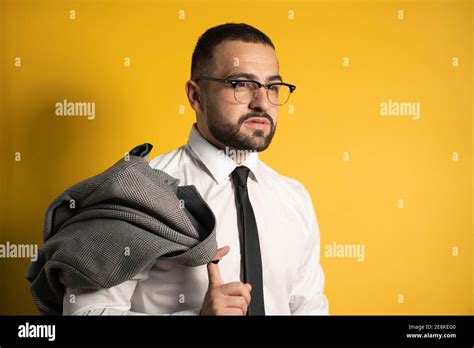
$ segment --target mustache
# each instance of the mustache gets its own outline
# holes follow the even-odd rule
[[[239,126],[244,122],[249,119],[254,117],[258,117],[265,118],[269,121],[272,128],[273,128],[274,124],[273,120],[269,114],[265,113],[260,114],[250,113],[252,114],[248,114],[241,117],[238,122]]]

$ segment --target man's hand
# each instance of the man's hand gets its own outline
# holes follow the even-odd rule
[[[207,266],[208,270],[209,284],[208,289],[203,304],[200,315],[246,315],[248,306],[251,299],[250,293],[251,289],[251,285],[247,283],[235,282],[225,284],[221,278],[219,268],[217,264],[210,262]],[[220,260],[229,252],[230,248],[229,246],[225,246],[225,247],[218,249],[213,259],[214,260]]]

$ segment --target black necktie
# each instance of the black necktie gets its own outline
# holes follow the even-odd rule
[[[250,283],[252,287],[250,304],[248,308],[247,315],[265,315],[263,290],[262,271],[262,266],[258,233],[255,217],[249,198],[247,187],[247,180],[250,169],[244,166],[240,166],[235,168],[231,175],[235,190],[235,198],[237,210],[238,224],[240,236],[241,255],[244,281]]]

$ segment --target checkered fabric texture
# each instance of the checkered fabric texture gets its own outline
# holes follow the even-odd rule
[[[62,304],[65,286],[76,289],[98,289],[112,287],[128,280],[158,259],[173,260],[181,264],[192,267],[206,264],[214,257],[217,247],[215,232],[215,217],[194,186],[178,186],[178,180],[159,170],[151,168],[145,159],[137,156],[130,156],[129,160],[122,159],[100,174],[85,180],[69,188],[53,201],[47,209],[44,226],[44,244],[39,250],[37,261],[31,263],[26,275],[31,284],[31,292],[36,305],[41,314],[62,314]],[[181,199],[177,196],[180,191],[185,198]],[[192,207],[192,212],[185,208]]]

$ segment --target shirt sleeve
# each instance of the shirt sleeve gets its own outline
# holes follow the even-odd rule
[[[320,264],[320,234],[317,219],[311,199],[307,191],[303,188],[305,200],[306,214],[308,218],[308,234],[307,241],[301,255],[300,263],[297,275],[297,280],[290,297],[290,310],[293,315],[329,315],[329,304],[324,292],[324,286],[325,282],[324,273]]]
[[[143,313],[131,311],[131,299],[136,287],[140,281],[147,280],[151,266],[141,272],[129,280],[118,285],[107,289],[89,290],[66,288],[63,300],[63,315],[142,315],[153,315],[148,313]],[[173,313],[159,314],[162,315],[199,315],[201,307]]]

